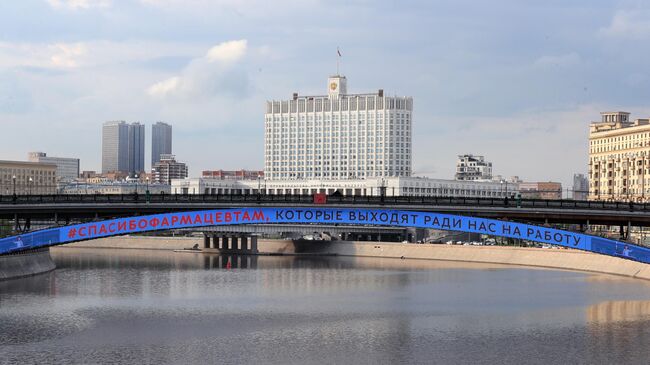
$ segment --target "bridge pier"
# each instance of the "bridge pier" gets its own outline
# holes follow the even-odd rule
[[[205,233],[204,240],[204,248],[216,250],[221,253],[246,254],[254,254],[258,253],[257,243],[258,237],[256,236],[251,236],[244,234],[209,234]],[[213,244],[209,244],[211,240]]]

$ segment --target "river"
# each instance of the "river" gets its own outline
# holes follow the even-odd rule
[[[597,274],[495,265],[412,260],[342,257],[215,256],[161,251],[57,248],[51,253],[59,269],[48,274],[0,283],[0,364],[88,364],[103,363],[200,364],[215,363],[322,364],[343,363],[368,364],[427,363],[565,364],[570,363],[599,364],[628,363],[647,364],[650,357],[650,282]]]

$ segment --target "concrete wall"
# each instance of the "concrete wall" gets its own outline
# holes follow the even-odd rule
[[[55,265],[50,256],[49,249],[43,249],[38,251],[21,254],[17,254],[0,256],[0,281],[3,280],[14,279],[34,275],[51,271],[55,269]]]
[[[470,246],[430,244],[412,244],[365,242],[266,240],[258,240],[258,249],[261,254],[324,254],[371,257],[442,260],[530,266],[596,272],[640,278],[650,280],[650,265],[624,259],[575,250],[507,247],[499,246]],[[196,243],[203,247],[203,238],[125,237],[112,237],[66,245],[73,247],[156,249],[180,249],[191,246]],[[218,252],[218,250],[203,250],[207,252]]]

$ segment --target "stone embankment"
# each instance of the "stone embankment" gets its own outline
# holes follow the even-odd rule
[[[561,249],[529,248],[494,246],[470,246],[430,244],[410,244],[379,242],[317,241],[258,240],[259,254],[312,254],[414,259],[441,260],[528,266],[604,273],[645,279],[650,280],[650,265],[624,259],[575,250]],[[202,238],[194,238],[128,237],[122,236],[75,243],[67,246],[77,247],[152,249],[174,250],[190,247],[196,243],[202,246]],[[218,252],[218,250],[209,249],[204,252]]]
[[[48,248],[30,251],[24,253],[7,255],[0,256],[0,281],[36,275],[54,270],[56,267],[52,259]]]

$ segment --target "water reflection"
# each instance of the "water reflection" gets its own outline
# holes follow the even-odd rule
[[[0,284],[0,363],[215,363],[376,363],[381,364],[410,363],[642,363],[650,356],[649,341],[650,286],[646,282],[571,272],[492,265],[429,261],[340,257],[301,257],[227,256],[131,250],[107,250],[61,248],[52,251],[59,268],[54,273]]]

